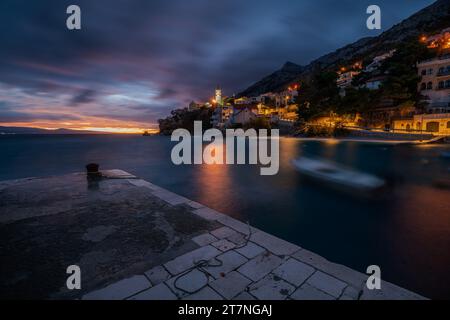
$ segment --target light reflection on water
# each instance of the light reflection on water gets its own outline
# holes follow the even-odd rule
[[[171,141],[165,137],[115,136],[18,136],[14,137],[0,137],[0,146],[2,153],[0,160],[0,180],[34,176],[44,176],[82,171],[87,162],[99,162],[102,168],[121,168],[159,185],[242,220],[248,220],[255,226],[324,256],[333,261],[364,271],[368,265],[375,264],[382,266],[382,278],[431,297],[450,298],[450,275],[448,269],[450,262],[450,191],[436,188],[433,184],[436,179],[449,176],[450,160],[440,157],[441,152],[450,151],[449,145],[411,146],[371,145],[360,142],[309,141],[287,138],[280,139],[280,172],[275,176],[261,176],[258,166],[238,165],[206,165],[174,166],[170,161]],[[349,196],[310,182],[303,178],[291,164],[291,160],[301,155],[323,157],[366,172],[388,178],[395,183],[386,196],[373,201]]]

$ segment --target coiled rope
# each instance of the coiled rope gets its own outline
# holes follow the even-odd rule
[[[223,261],[216,257],[209,260],[204,260],[204,259],[194,262],[194,265],[176,277],[173,283],[174,288],[186,294],[194,294],[198,292],[207,286],[209,281],[209,274],[205,268],[214,267],[218,267],[223,266]],[[190,291],[184,288],[179,287],[177,283],[181,279],[186,276],[194,270],[198,270],[204,275],[206,280],[204,284],[200,287],[194,290],[195,291]],[[239,249],[247,246],[251,238],[252,232],[249,222],[247,221],[248,230],[249,230],[248,234],[244,238],[244,242],[240,244],[230,248],[220,254],[224,254],[232,250]],[[210,262],[214,259],[219,262],[215,264]]]

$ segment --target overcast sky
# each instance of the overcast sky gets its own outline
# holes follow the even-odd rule
[[[20,125],[58,128],[127,127],[148,128],[155,127],[157,119],[168,114],[171,109],[187,105],[191,100],[202,101],[212,96],[216,84],[222,85],[225,95],[237,93],[262,77],[281,67],[287,60],[303,65],[318,57],[365,36],[375,36],[433,2],[429,0],[209,0],[93,0],[88,1],[0,0],[0,125]],[[79,4],[82,14],[82,31],[69,31],[66,27],[66,7],[71,4]],[[366,7],[371,4],[380,5],[382,12],[382,31],[371,31],[366,28]]]

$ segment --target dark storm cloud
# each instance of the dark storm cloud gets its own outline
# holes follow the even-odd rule
[[[84,90],[80,90],[70,101],[70,104],[75,106],[80,104],[89,103],[95,101],[95,97],[96,93],[94,90],[90,89],[82,89]]]
[[[17,122],[33,120],[40,120],[61,121],[65,121],[78,120],[81,118],[75,115],[61,114],[50,113],[52,112],[45,113],[25,112],[15,111],[16,109],[20,109],[19,106],[2,101],[0,101],[0,120],[7,122]]]
[[[434,1],[431,0],[379,0],[307,1],[281,0],[222,0],[218,1],[202,0],[119,0],[115,1],[59,0],[49,1],[1,0],[0,5],[0,84],[11,86],[29,94],[50,94],[68,96],[66,102],[73,105],[115,103],[118,108],[112,117],[118,118],[139,117],[134,114],[130,116],[127,108],[136,103],[123,103],[124,99],[138,99],[138,105],[159,109],[156,114],[164,114],[163,110],[186,105],[189,101],[207,99],[217,84],[222,85],[226,94],[236,93],[261,77],[277,69],[287,60],[304,65],[318,57],[365,36],[373,36],[379,33],[367,30],[365,26],[367,5],[377,4],[382,8],[383,28],[386,29]],[[70,31],[65,28],[66,9],[69,4],[78,4],[82,11],[82,30]],[[146,108],[140,111],[145,116]]]

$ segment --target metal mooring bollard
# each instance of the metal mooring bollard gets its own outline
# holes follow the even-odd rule
[[[96,177],[100,176],[99,168],[99,164],[93,163],[89,163],[91,164],[87,164],[86,167],[88,177]]]

